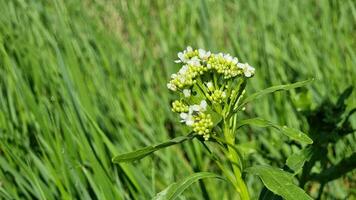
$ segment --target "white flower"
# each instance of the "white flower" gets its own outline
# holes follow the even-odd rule
[[[198,50],[199,54],[199,58],[203,60],[206,60],[210,57],[211,53],[210,51],[205,51],[204,49],[200,49]]]
[[[223,54],[224,59],[229,62],[231,62],[233,59],[233,57],[229,54]]]
[[[173,79],[177,78],[178,75],[176,74],[172,74],[171,77]]]
[[[177,54],[177,55],[179,59],[180,60],[175,60],[175,63],[181,63],[181,62],[185,63],[188,59],[186,58],[184,53],[180,52]]]
[[[194,112],[199,112],[200,110],[200,106],[198,105],[192,105],[190,106],[189,107],[189,113],[192,114]]]
[[[200,103],[200,108],[201,110],[199,111],[206,111],[207,107],[207,102],[204,100],[203,99]]]
[[[254,75],[255,71],[255,68],[254,68],[247,63],[243,64],[241,63],[239,63],[237,64],[238,68],[242,69],[245,76],[249,78],[250,77],[253,75]]]
[[[179,60],[174,61],[177,63],[186,63],[190,60],[186,57],[186,53],[191,52],[193,51],[192,47],[188,46],[187,49],[182,52],[179,52],[177,55],[179,59]]]
[[[182,120],[180,121],[183,122],[188,126],[192,126],[194,123],[194,119],[192,114],[185,113],[181,113],[180,116]]]
[[[191,90],[189,89],[185,89],[184,88],[183,93],[185,97],[190,97],[191,95]]]
[[[189,68],[187,65],[183,65],[181,69],[179,70],[178,74],[185,74]]]
[[[207,102],[204,100],[202,100],[199,105],[196,104],[189,106],[189,114],[193,114],[195,112],[202,112],[206,111],[207,107]]]
[[[232,61],[232,62],[235,66],[238,62],[238,58],[234,57]]]
[[[206,84],[209,91],[213,91],[214,89],[213,83],[211,82],[207,82]]]
[[[195,56],[191,58],[187,63],[188,65],[195,66],[201,66],[200,59],[197,57]]]
[[[176,91],[177,89],[176,85],[172,84],[173,83],[168,83],[167,86],[167,88],[173,91]]]

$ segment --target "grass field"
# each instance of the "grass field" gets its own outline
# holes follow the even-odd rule
[[[175,64],[176,54],[188,45],[209,49],[214,52],[227,52],[256,67],[256,75],[248,86],[247,94],[277,84],[284,84],[314,77],[315,81],[306,88],[274,94],[248,105],[243,117],[262,116],[274,122],[287,125],[308,132],[310,126],[300,110],[317,108],[325,99],[336,100],[344,89],[351,85],[356,86],[356,2],[352,0],[323,0],[283,1],[279,0],[227,1],[208,0],[156,1],[131,0],[127,1],[54,0],[48,1],[0,0],[0,199],[149,199],[170,184],[196,171],[218,171],[196,142],[175,146],[156,153],[152,156],[133,163],[114,165],[110,159],[115,155],[185,134],[177,116],[172,113],[169,105],[172,98],[166,86],[169,76],[180,67]],[[245,135],[238,139],[254,146],[260,153],[251,157],[250,163],[268,163],[283,168],[285,159],[299,147],[288,142],[270,129],[245,129]],[[182,199],[234,199],[234,190],[224,181],[208,179],[186,190]],[[344,177],[326,184],[324,199],[344,199],[355,193],[355,170]],[[337,145],[335,162],[356,151],[356,134],[351,134]],[[253,198],[257,198],[262,185],[255,177],[249,177],[247,183]],[[347,101],[347,111],[356,106],[356,90]],[[356,116],[351,122],[356,128]],[[312,185],[308,190],[315,196]]]

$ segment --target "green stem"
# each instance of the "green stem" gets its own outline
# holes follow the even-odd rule
[[[239,190],[237,190],[239,193],[242,200],[248,200],[250,199],[247,187],[242,177],[241,169],[235,164],[232,164],[233,172],[235,176],[237,187],[238,185]],[[234,130],[230,129],[231,125],[230,120],[224,120],[224,133],[225,139],[228,143],[233,144],[235,144],[235,137]],[[227,155],[232,162],[235,163],[239,164],[241,161],[238,156],[237,152],[231,147],[228,146],[228,150]],[[235,120],[235,116],[234,116],[232,120],[233,121]]]

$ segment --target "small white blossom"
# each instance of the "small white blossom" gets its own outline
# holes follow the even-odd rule
[[[210,57],[211,53],[210,51],[207,51],[203,49],[200,49],[198,50],[199,54],[199,58],[203,60],[206,60]]]
[[[187,63],[188,65],[195,66],[201,66],[201,65],[200,61],[198,57],[194,56],[194,57],[190,59]]]
[[[235,65],[239,64],[238,63],[238,58],[234,57],[232,60],[232,63]]]
[[[177,74],[172,74],[171,77],[173,79],[175,79],[177,76]]]
[[[183,93],[185,97],[190,97],[191,95],[191,90],[189,89],[185,89],[184,88]]]
[[[208,82],[206,83],[208,90],[212,91],[213,89],[214,91],[214,87],[212,82]]]
[[[183,65],[182,67],[178,72],[178,74],[184,74],[188,71],[189,67],[187,65]]]
[[[168,83],[167,86],[167,88],[173,91],[176,91],[177,89],[176,85],[172,84],[173,83]]]
[[[245,76],[249,78],[250,77],[253,75],[254,75],[255,72],[255,68],[254,68],[247,63],[243,64],[242,63],[238,63],[238,68],[242,69]]]
[[[201,110],[199,111],[206,111],[207,107],[207,102],[204,100],[203,99],[200,103],[200,108]]]
[[[195,112],[202,112],[206,111],[207,107],[207,102],[204,100],[202,100],[199,105],[196,104],[189,106],[189,113],[192,114]]]
[[[180,52],[177,54],[177,55],[179,59],[180,60],[175,60],[175,63],[183,63],[181,62],[185,63],[188,59],[186,58],[184,53]]]
[[[186,55],[188,52],[192,52],[193,51],[192,47],[188,46],[187,49],[182,52],[179,52],[177,55],[179,59],[179,60],[174,61],[177,63],[186,63],[190,60],[186,57]]]
[[[192,105],[190,106],[189,107],[189,113],[198,112],[200,111],[200,106],[198,105]]]
[[[181,113],[180,116],[182,120],[180,121],[183,122],[188,126],[192,126],[194,123],[194,119],[192,114],[188,113]]]
[[[233,59],[233,57],[229,54],[222,54],[224,59],[229,62],[231,62]]]

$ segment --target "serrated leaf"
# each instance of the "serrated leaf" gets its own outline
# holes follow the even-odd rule
[[[308,195],[307,195],[305,191],[296,185],[294,183],[294,178],[291,174],[286,172],[281,169],[268,166],[254,166],[249,168],[248,169],[247,167],[246,172],[259,176],[264,184],[268,189],[274,193],[283,197],[284,199],[289,200],[312,200],[312,198]]]
[[[295,129],[285,126],[281,126],[274,124],[271,122],[267,120],[260,118],[250,118],[252,119],[248,119],[240,121],[237,126],[239,128],[242,126],[247,125],[251,125],[261,127],[272,127],[278,130],[285,135],[294,140],[304,143],[308,144],[312,144],[313,142],[311,138],[310,138],[304,133],[299,130]]]
[[[261,90],[249,96],[245,99],[242,102],[234,111],[235,112],[239,110],[243,107],[248,103],[265,95],[278,91],[284,91],[300,87],[307,85],[309,83],[315,79],[309,79],[307,80],[298,82],[291,84],[282,85],[274,86]]]
[[[311,158],[312,154],[312,148],[310,145],[309,147],[302,149],[300,152],[296,153],[293,154],[289,156],[286,162],[287,166],[291,169],[296,173],[298,173],[302,168],[305,162]]]
[[[197,136],[193,134],[186,136],[177,137],[166,142],[161,143],[156,145],[148,146],[144,148],[131,152],[118,155],[114,157],[113,156],[112,162],[116,163],[125,162],[130,162],[141,159],[147,156],[160,149],[185,142],[185,141],[193,139],[193,138]]]
[[[172,200],[176,199],[180,195],[191,185],[197,181],[204,178],[218,178],[223,179],[222,177],[216,174],[208,172],[198,172],[200,173],[195,173],[179,181],[180,182],[173,183],[170,185],[165,189],[159,193],[154,197],[153,196],[153,200]]]

